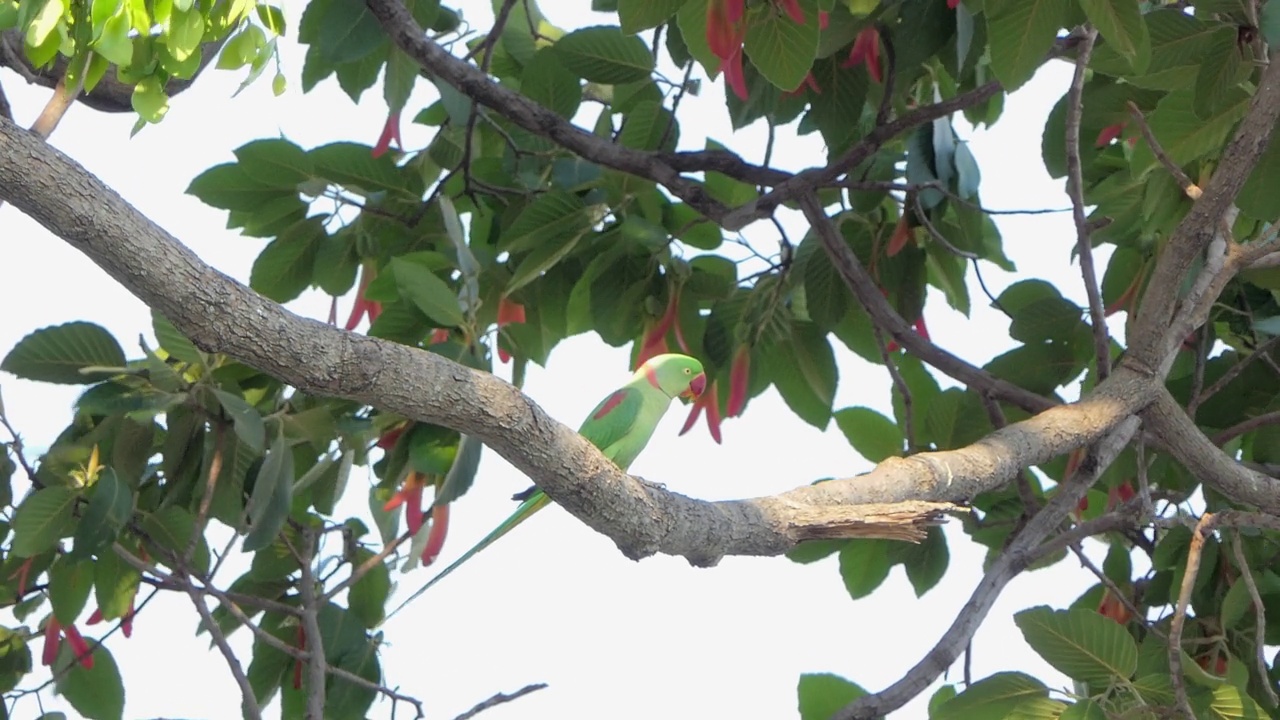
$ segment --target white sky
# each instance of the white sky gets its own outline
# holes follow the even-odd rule
[[[694,569],[680,558],[658,557],[635,563],[559,508],[552,508],[495,545],[388,623],[382,662],[388,683],[424,700],[429,719],[450,719],[493,693],[545,681],[551,687],[485,713],[483,718],[795,717],[798,674],[834,671],[874,691],[896,680],[930,648],[958,612],[978,579],[983,550],[950,523],[951,570],[934,590],[918,601],[899,569],[870,598],[850,601],[832,559],[804,567],[780,558],[729,558],[713,569]],[[270,72],[238,98],[229,99],[243,75],[210,69],[194,89],[177,97],[165,121],[128,139],[134,116],[106,115],[76,105],[55,133],[53,142],[217,268],[243,281],[264,242],[226,231],[226,214],[182,193],[190,179],[214,164],[233,160],[231,150],[252,139],[282,135],[307,148],[335,140],[376,141],[386,113],[378,85],[355,107],[331,78],[307,96],[299,92],[302,51],[290,40],[281,47],[291,90],[281,99],[270,95]],[[752,403],[745,417],[725,422],[723,446],[712,443],[702,422],[685,437],[676,437],[685,415],[678,406],[668,415],[632,472],[698,498],[723,499],[773,494],[823,477],[852,475],[870,469],[832,424],[822,433],[796,419],[772,390]],[[33,329],[83,318],[104,325],[135,355],[139,333],[151,336],[148,309],[87,259],[8,205],[0,210],[0,257],[7,271],[0,287],[0,354]],[[108,641],[126,679],[126,717],[233,717],[239,714],[239,694],[221,656],[193,634],[197,619],[185,596],[158,597],[137,619],[131,640],[118,634]],[[1070,66],[1055,62],[1011,98],[994,133],[969,132],[961,117],[957,125],[982,166],[984,205],[997,209],[1066,207],[1062,183],[1046,176],[1039,154],[1044,118],[1070,82]],[[1010,616],[1019,609],[1044,603],[1063,608],[1094,581],[1070,560],[1013,581],[974,640],[973,677],[1016,668],[1036,675],[1057,688],[1071,685],[1026,648]],[[553,354],[549,370],[531,367],[525,390],[549,412],[572,427],[627,374],[627,356],[589,335],[566,340]],[[997,217],[1007,253],[1021,271],[1015,278],[984,262],[984,276],[995,294],[1022,277],[1044,277],[1081,305],[1086,302],[1077,269],[1069,260],[1074,234],[1068,214]],[[510,495],[529,481],[493,453],[486,452],[475,488],[455,507],[441,568],[511,512]],[[978,365],[1011,347],[1005,317],[989,308],[971,276],[972,319],[950,311],[941,296],[931,296],[926,314],[934,341]],[[77,388],[36,384],[1,375],[0,384],[8,414],[33,447],[43,447],[66,425]],[[766,134],[762,121],[734,135],[725,114],[719,81],[681,105],[681,145],[696,150],[711,136],[758,162]],[[890,415],[888,375],[836,344],[841,379],[835,408],[864,404]],[[818,135],[800,139],[782,131],[774,163],[792,170],[824,162]],[[5,70],[0,77],[20,123],[30,125],[49,95]],[[581,0],[544,7],[551,21],[566,29],[609,21]],[[421,82],[405,113],[404,138],[410,150],[426,146],[431,130],[406,121],[434,98],[429,83]],[[340,512],[367,517],[366,472],[358,468]],[[288,306],[297,313],[324,319],[328,298],[312,291]],[[476,28],[490,27],[489,3],[466,0],[463,14]],[[431,577],[436,567],[396,577],[403,597]],[[931,689],[894,717],[924,717]],[[251,635],[243,629],[230,637],[247,667]],[[803,236],[802,218],[788,211],[782,219],[794,240]],[[762,222],[749,235],[772,250],[771,227]],[[304,4],[293,0],[285,4],[292,35]],[[45,695],[43,708],[77,715],[60,699]],[[29,697],[11,715],[17,718],[40,714]],[[379,700],[369,717],[390,718],[391,704]],[[244,566],[230,561],[220,579],[228,584]],[[94,637],[108,626],[81,627]]]

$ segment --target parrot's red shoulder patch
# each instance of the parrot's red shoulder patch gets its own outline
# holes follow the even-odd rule
[[[662,389],[656,374],[656,371],[652,365],[645,363],[645,376],[647,381],[656,389]]]
[[[606,416],[623,402],[627,392],[624,388],[616,391],[605,400],[597,411],[592,416],[592,420],[600,420]]]

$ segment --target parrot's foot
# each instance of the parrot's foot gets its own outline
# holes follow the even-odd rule
[[[657,490],[664,491],[667,489],[665,484],[662,483],[649,481],[641,477],[635,476],[635,477],[639,482],[648,487]]]

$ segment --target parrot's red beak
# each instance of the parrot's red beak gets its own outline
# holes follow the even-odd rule
[[[704,391],[706,387],[706,378],[705,373],[701,373],[693,378],[688,388],[685,392],[681,393],[680,397],[692,400],[700,396]]]

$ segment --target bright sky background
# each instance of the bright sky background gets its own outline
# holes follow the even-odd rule
[[[960,610],[978,579],[984,550],[950,523],[951,570],[934,590],[919,600],[899,568],[873,596],[853,603],[844,589],[833,558],[804,567],[780,558],[728,558],[714,569],[695,569],[679,558],[657,557],[635,563],[562,510],[554,507],[498,543],[387,624],[382,663],[388,683],[424,700],[429,719],[449,720],[494,693],[546,681],[550,688],[484,713],[482,718],[796,717],[796,679],[804,672],[834,672],[876,691],[897,679],[926,653]],[[194,89],[177,97],[166,119],[129,140],[133,118],[74,106],[51,141],[217,268],[244,282],[264,242],[226,231],[226,214],[182,193],[192,178],[252,139],[281,135],[307,148],[337,140],[376,141],[386,114],[378,85],[355,107],[331,79],[306,96],[298,91],[303,52],[291,39],[281,45],[290,91],[280,99],[270,95],[270,73],[232,101],[243,74],[209,70]],[[869,470],[832,423],[824,433],[804,425],[771,390],[724,427],[724,445],[711,442],[704,424],[678,438],[685,412],[676,405],[631,471],[697,498],[723,499],[770,495],[828,476],[845,477]],[[136,356],[138,334],[151,335],[148,309],[82,255],[10,206],[0,209],[0,256],[7,271],[0,287],[0,355],[33,329],[79,319],[103,324]],[[240,695],[220,655],[194,634],[197,618],[186,597],[166,593],[139,614],[131,640],[115,634],[108,644],[122,668],[127,692],[125,717],[238,717]],[[983,202],[992,209],[1062,208],[1068,204],[1061,182],[1049,179],[1039,156],[1044,118],[1070,82],[1070,66],[1058,61],[1010,98],[995,132],[972,132],[960,117],[956,125],[981,164]],[[974,642],[973,679],[1003,670],[1025,670],[1062,689],[1071,685],[1030,651],[1012,621],[1012,612],[1039,603],[1063,608],[1095,581],[1072,560],[1015,580],[1001,597]],[[598,400],[627,377],[627,355],[586,334],[561,344],[546,370],[531,366],[525,391],[554,416],[574,428]],[[984,263],[984,277],[996,294],[1020,278],[1043,277],[1083,306],[1086,298],[1069,251],[1075,236],[1068,214],[997,217],[1017,277]],[[494,453],[486,452],[475,488],[456,506],[440,567],[452,560],[511,512],[509,496],[529,482]],[[1006,317],[988,307],[971,275],[972,318],[956,314],[935,293],[925,314],[935,341],[977,365],[1010,348]],[[6,411],[32,447],[43,447],[66,425],[77,388],[30,383],[0,374]],[[759,162],[766,134],[763,122],[733,134],[723,108],[724,83],[716,82],[681,105],[681,146],[697,150],[711,136]],[[891,415],[885,369],[866,364],[836,343],[841,378],[835,408],[864,404]],[[774,164],[792,171],[824,162],[818,135],[799,139],[781,132]],[[21,124],[30,126],[50,93],[3,71],[0,79]],[[543,4],[551,21],[567,29],[609,21],[579,1]],[[357,469],[340,512],[367,516],[366,469]],[[329,301],[316,290],[288,305],[295,313],[324,319]],[[475,28],[491,26],[489,3],[466,0],[462,12]],[[432,576],[433,568],[395,576],[403,598]],[[404,123],[404,138],[410,150],[426,146],[431,129]],[[429,83],[420,82],[405,118],[435,99]],[[923,718],[932,689],[893,717]],[[247,667],[251,634],[242,629],[230,638]],[[782,219],[794,240],[804,236],[803,219],[789,211]],[[749,234],[766,250],[776,247],[767,222]],[[292,36],[304,4],[291,0],[285,6]],[[77,715],[60,699],[45,695],[43,708]],[[16,707],[13,718],[39,715],[33,698]],[[230,561],[220,577],[225,587],[245,565]],[[391,704],[379,700],[369,717],[390,718]],[[109,626],[81,627],[94,637]]]

